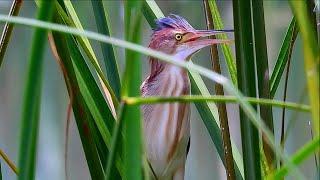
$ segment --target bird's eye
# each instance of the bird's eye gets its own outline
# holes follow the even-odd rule
[[[182,34],[178,33],[176,35],[175,33],[175,38],[178,42],[179,41],[182,39]]]

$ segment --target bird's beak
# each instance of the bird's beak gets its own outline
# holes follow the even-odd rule
[[[233,32],[233,30],[196,30],[185,34],[182,41],[178,47],[175,56],[178,58],[185,60],[189,60],[193,54],[194,54],[204,47],[215,44],[226,43],[231,43],[234,41],[232,40],[212,39],[208,39],[204,37],[206,37],[218,34],[224,33]]]

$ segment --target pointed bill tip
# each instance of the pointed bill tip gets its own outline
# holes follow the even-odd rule
[[[214,35],[218,34],[227,33],[231,33],[235,31],[233,30],[197,30],[196,33],[198,36],[205,37]]]

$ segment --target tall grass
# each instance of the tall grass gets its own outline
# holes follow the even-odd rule
[[[227,74],[220,74],[219,67],[215,67],[216,72],[192,63],[176,61],[174,57],[141,46],[143,17],[145,17],[151,27],[155,26],[154,19],[162,17],[163,13],[155,1],[123,1],[123,23],[125,41],[110,36],[114,30],[109,19],[122,20],[117,17],[112,17],[106,9],[104,1],[91,1],[98,33],[84,30],[85,25],[78,17],[79,12],[73,7],[74,2],[70,1],[55,0],[38,3],[38,20],[26,18],[17,18],[0,15],[0,21],[30,26],[35,30],[30,53],[22,116],[22,133],[19,154],[19,179],[34,179],[36,162],[37,148],[36,149],[39,117],[43,54],[45,50],[45,40],[48,34],[51,50],[63,74],[89,171],[92,179],[148,179],[151,171],[146,160],[143,142],[142,119],[139,107],[144,104],[153,103],[189,102],[195,104],[202,120],[226,169],[228,179],[280,179],[293,172],[299,178],[304,178],[297,166],[313,154],[319,152],[319,101],[319,76],[319,46],[313,39],[315,35],[314,22],[308,14],[305,1],[292,1],[291,6],[295,16],[288,28],[275,66],[269,81],[268,62],[263,6],[263,2],[233,1],[235,41],[235,58],[229,45],[218,46],[226,60]],[[162,61],[188,69],[191,82],[191,96],[173,97],[157,97],[141,98],[139,88],[141,81],[141,54],[155,57]],[[281,119],[272,115],[272,107],[278,107],[311,113],[315,135],[314,139],[300,147],[298,152],[289,157],[275,141],[272,122]],[[305,66],[310,101],[310,105],[279,101],[274,98],[285,66],[291,56],[293,43],[297,35],[297,24],[299,28],[303,42]],[[243,157],[226,130],[231,119],[226,114],[225,103],[238,103],[240,107],[241,136]],[[213,24],[216,29],[223,29],[222,19],[216,1],[206,1],[207,24]],[[114,45],[125,49],[125,67],[123,76],[119,74],[118,65],[119,58],[115,56]],[[211,95],[201,76],[205,77],[216,83],[216,95]],[[103,61],[99,60],[91,40],[99,41],[101,48]],[[263,170],[264,156],[271,168],[267,171]],[[281,167],[277,167],[274,152],[283,162]],[[219,62],[216,56],[212,56],[215,64]],[[259,150],[263,141],[264,152]],[[223,90],[232,95],[225,96]],[[217,38],[228,38],[225,36],[217,36]],[[5,50],[0,49],[0,53],[4,54]],[[50,23],[52,15],[54,23]],[[259,104],[260,112],[256,109]],[[8,37],[5,42],[10,42]],[[225,77],[230,75],[230,80]],[[209,158],[214,155],[208,154]]]
[[[0,40],[0,67],[1,67],[6,50],[8,46],[9,41],[12,33],[13,28],[13,24],[6,23],[2,32],[2,34]],[[10,9],[9,15],[14,16],[18,15],[19,12],[22,4],[22,0],[14,0]]]
[[[227,178],[231,180],[235,179],[235,173],[232,153],[232,149],[230,135],[228,119],[226,104],[218,104],[218,109],[220,124],[221,131],[223,142],[225,163]],[[217,73],[221,74],[221,69],[219,60],[218,49],[217,45],[212,45],[210,49],[212,65],[213,67],[213,71],[217,72]],[[204,0],[204,9],[206,17],[207,29],[214,29],[213,20],[209,2],[208,0]],[[223,86],[217,83],[215,85],[215,94],[218,95],[224,95],[224,93]],[[220,13],[217,11],[214,11],[215,16],[216,15]],[[215,3],[216,2],[211,1],[211,3]],[[214,36],[210,38],[217,38]],[[232,63],[230,64],[233,64],[233,60]]]
[[[250,1],[233,1],[233,6],[235,31],[236,47],[237,62],[238,86],[241,91],[247,96],[252,97],[257,97],[256,92],[255,69],[254,64],[255,66],[254,38],[253,40],[252,17],[253,17],[251,3]],[[245,111],[240,110],[240,120],[242,145],[244,164],[245,179],[261,179],[260,152],[259,134],[258,130],[250,121],[248,116],[243,112]],[[254,108],[256,109],[256,105]]]
[[[41,86],[43,61],[43,57],[45,46],[45,42],[47,34],[47,30],[36,28],[34,32],[29,59],[29,62],[27,74],[27,78],[24,93],[25,93],[24,97],[22,117],[21,124],[22,124],[21,133],[19,157],[19,180],[28,179],[35,179],[35,174],[37,141],[39,128],[39,120],[41,96]],[[53,1],[41,1],[37,15],[37,19],[45,21],[50,21],[52,16],[53,10]]]

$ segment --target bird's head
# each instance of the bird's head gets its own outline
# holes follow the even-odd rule
[[[213,44],[224,43],[229,43],[233,41],[229,40],[209,39],[205,38],[205,37],[213,35],[219,33],[234,32],[231,30],[197,30],[192,27],[185,19],[177,15],[172,14],[167,17],[161,18],[156,21],[156,27],[153,34],[149,47],[156,50],[175,56],[178,59],[189,60],[192,55],[202,48]]]

